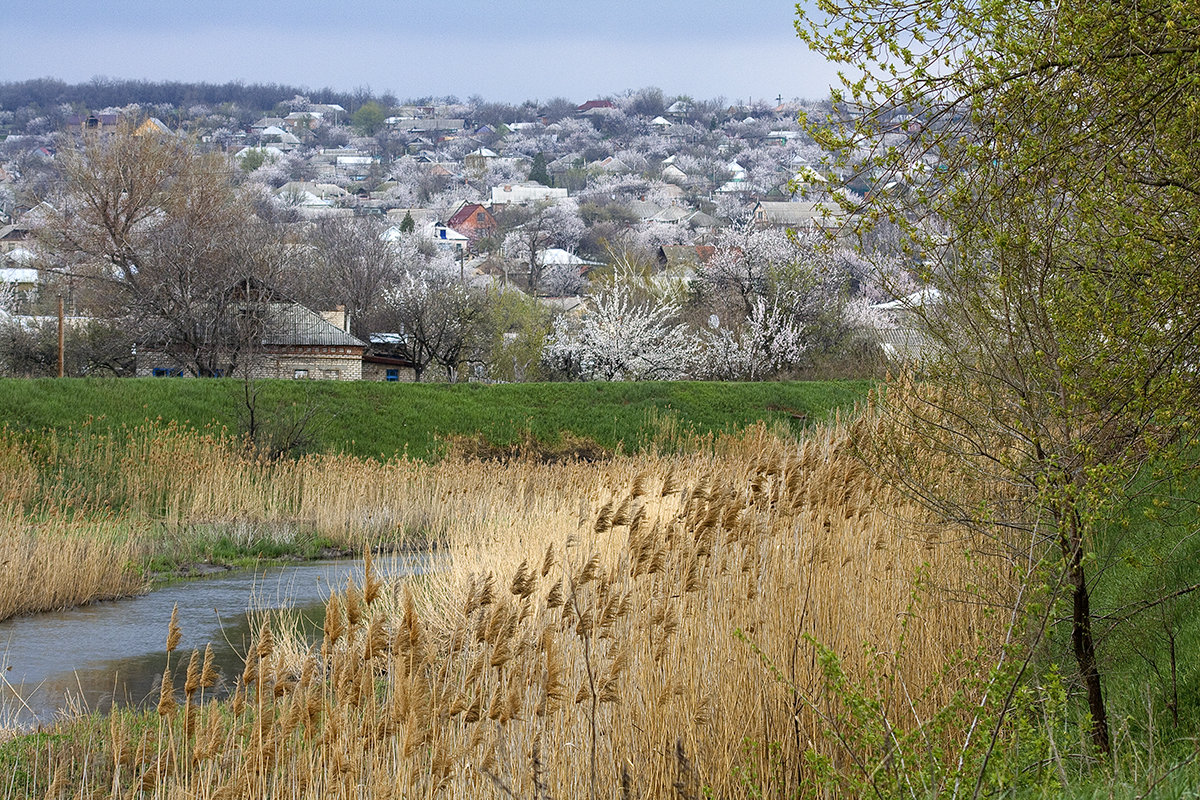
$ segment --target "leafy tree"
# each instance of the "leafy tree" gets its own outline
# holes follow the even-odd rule
[[[528,180],[536,182],[546,186],[552,186],[552,180],[547,169],[547,161],[544,153],[539,151],[534,157],[530,171],[528,176]]]
[[[352,124],[358,133],[364,136],[373,136],[382,128],[386,115],[385,109],[373,100],[365,103],[356,110],[352,116]]]
[[[411,214],[411,211],[406,210],[405,215],[400,224],[399,229],[402,233],[413,233],[415,226],[415,222]]]
[[[547,307],[522,292],[516,290],[497,288],[488,293],[488,323],[490,342],[487,356],[489,377],[496,380],[522,382],[542,379],[541,359],[551,324],[551,313]]]
[[[1055,0],[1033,3],[831,2],[796,24],[803,39],[848,69],[829,120],[808,125],[813,138],[837,155],[841,171],[871,177],[875,184],[864,218],[900,222],[909,251],[924,258],[924,276],[943,301],[912,308],[928,344],[922,380],[886,394],[893,428],[875,436],[876,460],[898,482],[948,517],[1034,556],[1069,609],[1063,616],[1089,710],[1093,745],[1104,754],[1112,750],[1105,693],[1092,593],[1106,566],[1124,557],[1120,525],[1140,492],[1168,503],[1166,482],[1194,460],[1200,348],[1200,265],[1194,232],[1200,228],[1200,141],[1194,134],[1200,99],[1200,9],[1195,3]],[[971,481],[969,493],[952,493],[943,478],[948,463]],[[1140,607],[1158,608],[1160,599],[1148,597]]]
[[[241,169],[246,173],[250,173],[255,171],[265,163],[267,159],[267,154],[265,150],[261,148],[254,148],[249,150],[241,157],[240,164]]]

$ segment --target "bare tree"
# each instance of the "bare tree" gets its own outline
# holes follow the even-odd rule
[[[447,275],[408,273],[386,296],[380,319],[381,323],[390,333],[381,344],[412,364],[416,380],[420,381],[429,366],[435,364],[445,369],[448,381],[457,381],[459,368],[473,347],[481,343],[486,335],[483,324],[486,302],[483,292],[463,285]]]
[[[515,215],[519,222],[513,226],[505,238],[505,250],[511,257],[519,259],[528,266],[530,292],[536,292],[543,287],[544,259],[542,255],[545,249],[553,247],[574,251],[584,230],[584,225],[574,202],[553,203],[545,201],[536,204],[529,209],[510,212],[510,216]]]
[[[371,331],[374,316],[382,305],[384,293],[397,282],[401,275],[398,251],[380,238],[379,226],[369,220],[359,219],[329,218],[318,221],[307,235],[312,263],[304,276],[295,276],[293,295],[315,307],[331,308],[337,305],[345,305],[350,332],[364,340]]]
[[[191,142],[173,136],[141,135],[127,128],[109,136],[90,135],[58,157],[64,189],[38,233],[59,262],[57,268],[93,286],[92,302],[116,316],[125,316],[140,346],[160,351],[187,373],[202,376],[232,374],[261,341],[263,292],[282,267],[285,254],[281,239],[254,217],[248,197],[234,185],[231,166],[222,155],[200,153]]]

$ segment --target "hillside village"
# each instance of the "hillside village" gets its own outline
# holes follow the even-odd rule
[[[525,380],[537,378],[736,378],[861,371],[870,357],[863,329],[895,328],[881,305],[916,288],[906,263],[885,234],[868,242],[867,256],[848,247],[854,205],[872,186],[863,178],[832,194],[826,187],[840,177],[798,124],[799,114],[828,115],[829,102],[718,104],[645,89],[616,97],[512,106],[481,101],[320,103],[298,94],[262,114],[233,104],[151,104],[95,109],[26,107],[0,110],[0,278],[6,288],[0,372],[10,375],[53,374],[57,300],[62,299],[69,341],[68,374],[161,375],[253,374],[270,377],[400,380]],[[256,309],[253,342],[231,345],[225,334],[179,333],[179,315],[137,307],[146,299],[107,290],[82,267],[82,252],[64,251],[72,200],[62,155],[106,138],[129,135],[184,142],[198,153],[220,156],[243,198],[241,227],[270,227],[269,238],[288,247],[271,274],[238,275],[236,292],[220,286],[223,306]]]

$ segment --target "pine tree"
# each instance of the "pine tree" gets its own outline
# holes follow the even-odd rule
[[[530,172],[528,177],[530,181],[534,181],[546,186],[552,186],[552,180],[548,172],[546,159],[543,152],[538,152],[534,157]]]

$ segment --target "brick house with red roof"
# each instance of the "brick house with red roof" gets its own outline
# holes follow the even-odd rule
[[[484,236],[492,235],[497,229],[497,221],[487,208],[477,203],[465,203],[446,222],[447,227],[465,236],[472,241]]]

